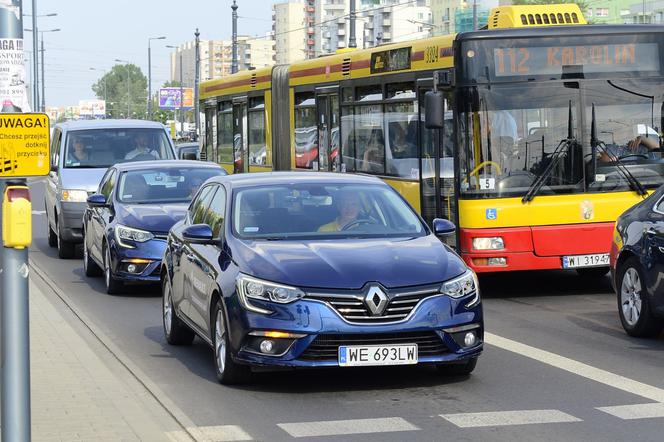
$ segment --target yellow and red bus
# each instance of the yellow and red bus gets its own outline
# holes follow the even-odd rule
[[[477,272],[572,268],[589,275],[606,273],[614,220],[618,215],[664,181],[664,161],[661,156],[664,103],[663,70],[664,30],[660,25],[587,25],[576,4],[539,6],[502,6],[491,11],[488,29],[351,51],[285,65],[244,72],[200,84],[201,108],[204,113],[204,154],[233,173],[273,170],[327,171],[377,174],[399,191],[428,222],[439,216],[454,220],[459,228],[453,241],[464,260]],[[438,109],[425,105],[425,96],[436,89]],[[438,124],[425,124],[427,113],[439,115]]]

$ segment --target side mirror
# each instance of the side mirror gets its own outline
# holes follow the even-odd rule
[[[430,91],[425,93],[425,127],[428,129],[442,129],[444,126],[444,98],[442,92],[436,92]]]
[[[194,244],[208,244],[213,243],[213,234],[210,226],[206,224],[195,224],[185,228],[182,232],[183,238],[187,241]]]
[[[52,164],[50,168],[50,172],[57,172],[58,170],[58,165],[56,164]]]
[[[87,198],[87,203],[89,207],[106,207],[107,205],[106,197],[104,195],[100,194],[97,193],[92,195]]]
[[[440,236],[446,236],[450,235],[454,233],[456,229],[455,225],[450,221],[446,219],[437,218],[433,220],[433,230],[435,235]]]

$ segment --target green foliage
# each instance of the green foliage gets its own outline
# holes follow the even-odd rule
[[[117,64],[91,87],[93,91],[99,99],[106,99],[107,117],[112,118],[126,118],[129,109],[129,118],[136,118],[141,119],[145,118],[147,110],[147,79],[139,67],[133,64]]]

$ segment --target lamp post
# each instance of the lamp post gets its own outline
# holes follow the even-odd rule
[[[167,48],[177,49],[176,50],[179,54],[179,66],[180,88],[180,107],[179,115],[180,125],[180,132],[182,136],[184,130],[184,126],[183,97],[183,67],[182,50],[180,50],[175,46],[170,45],[166,45]]]
[[[103,72],[103,78],[102,76],[104,88],[104,92],[103,97],[104,95],[104,101],[106,101],[107,97],[106,78],[107,71],[104,69],[102,69],[91,67],[88,69],[91,71],[99,71]]]
[[[45,53],[44,45],[44,41],[43,34],[49,32],[58,32],[62,30],[60,28],[56,28],[43,31],[39,31],[40,37],[40,45],[41,49],[39,50],[40,54],[41,62],[41,93],[40,95],[41,103],[40,109],[43,113],[45,110],[45,86],[44,63],[44,51]],[[27,28],[24,30],[34,32],[34,30]],[[35,55],[35,60],[37,58]]]
[[[148,40],[148,100],[147,104],[148,114],[148,119],[151,120],[152,118],[152,108],[151,85],[151,46],[150,44],[152,40],[162,40],[166,38],[164,35],[159,37],[149,37]]]
[[[127,75],[127,113],[126,115],[128,119],[130,116],[130,77],[129,66],[130,62],[126,60],[116,59],[115,58],[115,62],[124,63],[125,63],[126,67]]]
[[[233,0],[233,4],[231,5],[232,13],[232,51],[231,72],[232,74],[238,72],[238,56],[237,33],[237,11],[238,7],[235,0]]]
[[[48,17],[53,17],[59,15],[56,13],[43,14],[39,15],[37,13],[36,0],[32,0],[32,13],[31,15],[33,28],[33,46],[32,69],[32,104],[35,111],[39,108],[39,64],[37,55],[39,51],[38,37],[37,33],[38,29],[37,24],[37,18]],[[27,17],[27,14],[23,15]]]

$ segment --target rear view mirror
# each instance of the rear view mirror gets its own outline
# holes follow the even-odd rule
[[[107,205],[106,202],[106,198],[104,195],[100,194],[93,194],[87,198],[87,203],[89,207],[104,207]]]
[[[455,225],[450,221],[446,219],[438,218],[433,219],[433,230],[435,235],[440,236],[446,236],[450,235],[454,233],[456,229]]]
[[[187,241],[194,244],[209,244],[213,242],[213,233],[210,226],[206,224],[196,224],[186,227],[182,232],[183,238]]]
[[[428,129],[442,129],[444,125],[444,98],[442,92],[436,92],[430,91],[425,93],[425,127]]]

